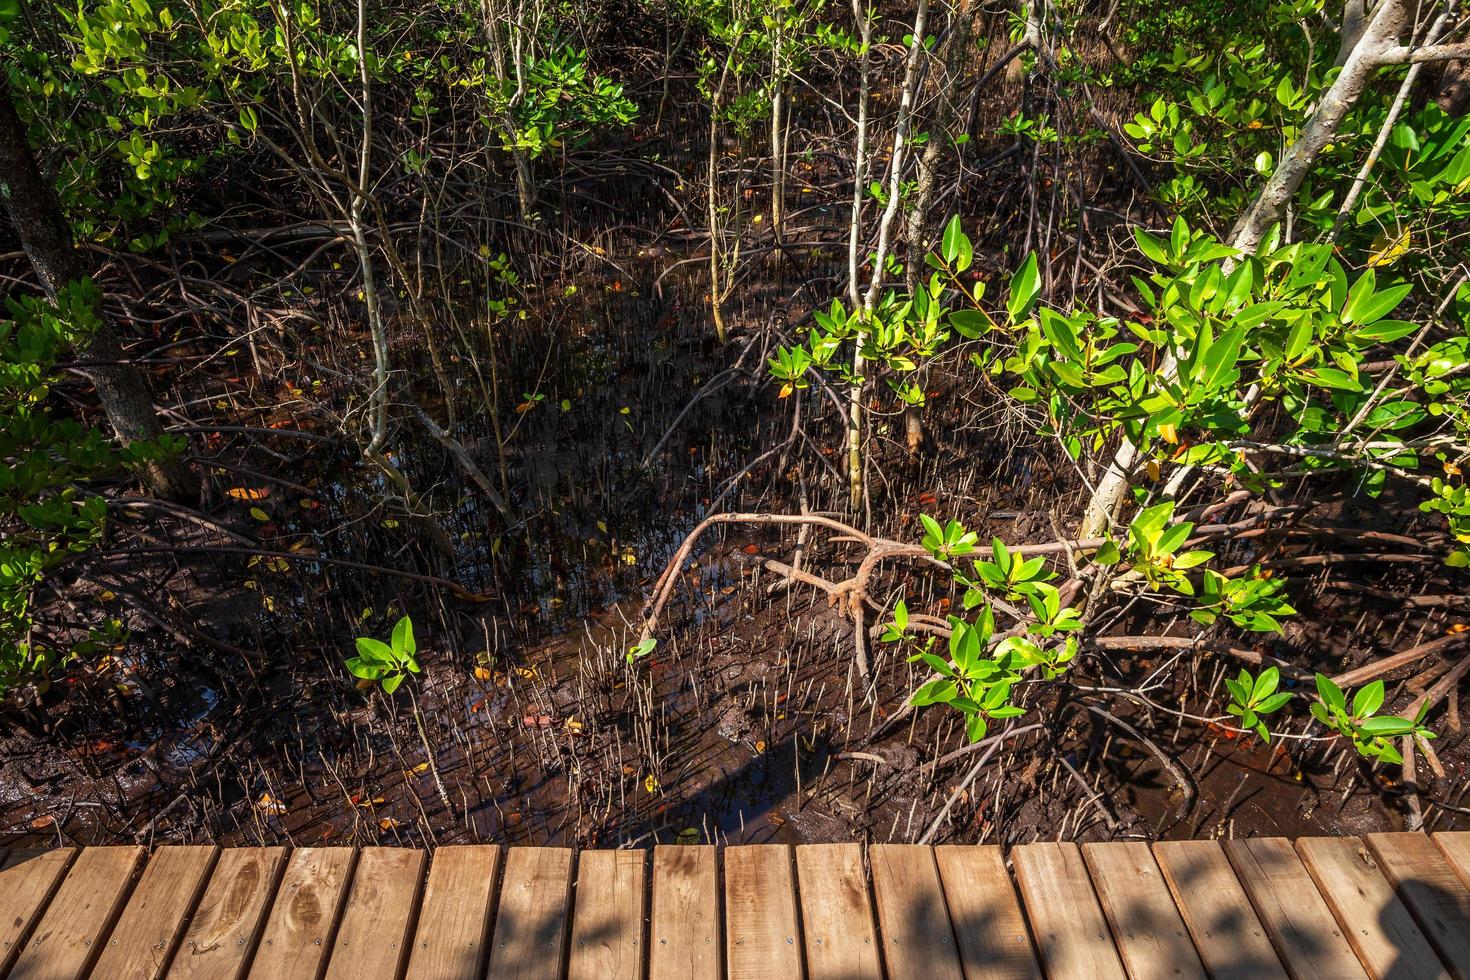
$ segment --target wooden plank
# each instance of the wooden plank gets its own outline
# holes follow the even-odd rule
[[[724,854],[724,864],[727,977],[731,980],[764,980],[771,977],[800,977],[802,973],[802,948],[797,913],[791,849],[786,844],[727,847]]]
[[[326,976],[327,980],[397,980],[407,962],[424,874],[425,852],[414,848],[368,847],[361,851],[334,942]]]
[[[1438,832],[1432,838],[1444,854],[1466,885],[1470,888],[1470,831],[1460,831],[1456,832]]]
[[[566,961],[568,924],[571,890],[573,851],[564,848],[512,847],[508,852],[490,956],[489,980],[528,980],[532,978],[560,979]]]
[[[1264,928],[1217,841],[1163,841],[1153,845],[1154,855],[1193,939],[1203,964],[1215,980],[1254,980],[1258,978],[1283,978],[1287,975]]]
[[[1378,980],[1447,980],[1448,974],[1433,952],[1432,947],[1364,844],[1355,838],[1304,838],[1297,841],[1296,849],[1351,945],[1368,974]]]
[[[256,980],[318,980],[326,964],[356,861],[356,852],[350,848],[305,848],[295,850],[292,854],[269,916],[249,975]]]
[[[646,955],[645,929],[647,872],[647,855],[643,850],[583,851],[578,860],[573,925],[570,949],[569,980],[643,980]]]
[[[1366,980],[1366,974],[1336,920],[1289,841],[1282,838],[1230,839],[1223,844],[1227,855],[1289,974],[1297,980],[1325,980],[1330,977],[1345,980]]]
[[[54,895],[77,852],[73,847],[47,851],[17,850],[9,852],[0,871],[0,976],[6,975]]]
[[[168,969],[169,980],[240,980],[256,950],[268,911],[286,864],[287,850],[282,847],[264,848],[228,848],[220,852],[202,898],[184,931],[183,940]]]
[[[1010,852],[1026,911],[1046,975],[1053,980],[1125,980],[1126,974],[1076,843],[1045,842],[1018,846]]]
[[[1394,886],[1453,976],[1465,980],[1470,980],[1470,892],[1445,857],[1445,853],[1422,833],[1373,833],[1364,837],[1384,874]]]
[[[1083,844],[1082,853],[1121,958],[1130,977],[1139,980],[1146,978],[1197,978],[1201,980],[1208,976],[1148,844],[1141,841]]]
[[[181,940],[184,924],[200,898],[218,853],[218,848],[212,846],[169,846],[158,849],[148,862],[94,968],[95,976],[121,980],[154,980],[162,976]]]
[[[853,843],[800,845],[795,848],[805,956],[809,980],[882,980],[883,976],[861,844]]]
[[[722,974],[717,848],[707,845],[660,845],[654,849],[651,926],[649,944],[649,974],[652,980],[718,980]]]
[[[483,977],[487,967],[492,917],[502,853],[496,845],[440,846],[434,854],[407,974],[409,980],[458,980],[462,977]]]
[[[1041,975],[1032,947],[1027,927],[1000,846],[942,845],[934,849],[963,971],[967,980],[1039,980]]]
[[[102,950],[104,942],[124,905],[136,871],[146,852],[141,846],[86,848],[78,855],[16,962],[11,976],[28,980],[60,980],[86,976]]]
[[[962,970],[937,865],[931,847],[915,845],[874,844],[869,850],[874,892],[885,961],[890,975],[896,977],[922,977],[926,980],[946,980],[963,977]]]

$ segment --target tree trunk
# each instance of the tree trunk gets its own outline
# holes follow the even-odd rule
[[[0,194],[41,285],[53,301],[62,287],[91,274],[84,256],[75,248],[54,187],[41,175],[21,121],[7,92],[0,91]],[[126,364],[110,319],[99,309],[99,326],[80,350],[81,358],[93,365],[84,369],[117,436],[125,444],[158,439],[164,433],[143,377],[134,365]],[[199,500],[199,480],[180,459],[169,458],[141,464],[140,474],[149,491],[157,497],[182,503]]]
[[[1232,229],[1230,245],[1246,253],[1255,250],[1272,227],[1280,221],[1288,205],[1325,147],[1335,139],[1344,118],[1359,98],[1373,73],[1385,63],[1385,54],[1398,47],[1397,39],[1403,26],[1405,13],[1402,0],[1384,0],[1362,31],[1354,48],[1348,53],[1337,79],[1322,97],[1300,135],[1283,156],[1280,163]],[[1125,498],[1136,462],[1137,447],[1124,439],[1091,497],[1078,532],[1080,537],[1096,537],[1106,530]],[[1161,375],[1172,377],[1177,365],[1173,356],[1166,356],[1158,368]],[[1225,262],[1227,274],[1232,263]]]

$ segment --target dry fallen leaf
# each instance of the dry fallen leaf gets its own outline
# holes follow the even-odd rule
[[[263,813],[270,815],[275,815],[287,813],[287,806],[282,802],[278,800],[268,793],[264,793],[256,803],[256,808]]]

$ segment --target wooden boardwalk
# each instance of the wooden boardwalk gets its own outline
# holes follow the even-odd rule
[[[999,847],[976,846],[853,845],[661,846],[650,852],[451,845],[434,853],[390,848],[224,849],[209,847],[109,847],[9,852],[0,871],[0,976],[30,980],[70,978],[304,978],[454,980],[461,978],[832,978],[1083,978],[1455,978],[1470,980],[1470,832],[1306,839],[1027,845],[1013,848],[1009,870]]]

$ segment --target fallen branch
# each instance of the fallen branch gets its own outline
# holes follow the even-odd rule
[[[1350,688],[1375,679],[1398,668],[1414,663],[1426,657],[1455,647],[1470,641],[1470,632],[1461,632],[1447,635],[1381,659],[1370,664],[1336,675],[1331,679],[1340,688]]]

